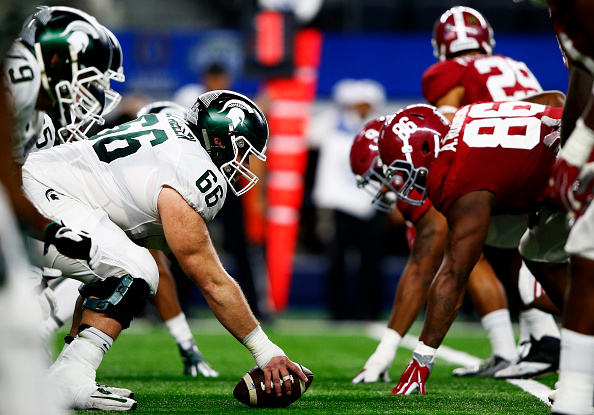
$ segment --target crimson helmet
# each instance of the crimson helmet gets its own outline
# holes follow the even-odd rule
[[[426,196],[426,179],[429,169],[435,160],[440,147],[440,142],[449,130],[450,124],[446,118],[433,106],[422,104],[417,104],[406,107],[387,117],[378,139],[378,149],[381,160],[387,166],[385,174],[390,189],[396,193],[398,198],[410,204],[419,206],[424,203]],[[420,200],[410,196],[415,189],[421,196]]]
[[[376,209],[386,212],[390,212],[394,209],[396,196],[386,196],[382,189],[387,184],[384,176],[383,165],[379,157],[378,150],[378,138],[386,117],[382,116],[367,123],[356,136],[352,145],[350,153],[350,163],[352,171],[357,181],[357,186],[364,189],[367,193],[373,196],[373,204]]]
[[[477,11],[469,7],[461,6],[456,6],[444,12],[434,25],[432,43],[434,51],[434,56],[441,61],[457,56],[458,54],[474,50],[478,50],[485,54],[491,54],[495,43],[493,36],[493,31],[487,20]]]

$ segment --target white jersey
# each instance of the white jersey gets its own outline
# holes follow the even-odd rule
[[[226,180],[182,119],[170,114],[146,114],[136,120],[105,131],[89,139],[31,154],[23,168],[23,174],[28,175],[57,193],[72,198],[96,209],[104,210],[115,224],[125,231],[129,238],[142,242],[147,248],[166,249],[161,222],[157,208],[157,198],[164,185],[175,189],[186,201],[208,223],[222,207],[227,191]],[[53,196],[49,189],[45,196],[49,199]]]
[[[15,120],[12,137],[13,143],[13,155],[15,162],[22,165],[30,152],[53,147],[55,140],[55,132],[50,117],[43,112],[35,110],[41,83],[41,77],[39,65],[34,56],[22,43],[15,41],[7,53],[4,66],[4,75]]]

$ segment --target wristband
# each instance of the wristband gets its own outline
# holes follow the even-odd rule
[[[443,114],[454,114],[457,112],[458,108],[454,106],[450,105],[443,105],[437,108],[437,110]]]
[[[580,168],[587,162],[594,146],[594,131],[585,124],[582,118],[577,120],[576,125],[562,149],[561,148],[560,157],[567,161],[569,164],[574,165]]]
[[[390,328],[387,328],[377,348],[378,351],[381,350],[393,351],[394,352],[397,350],[402,339],[402,336],[400,335],[394,330]]]
[[[269,339],[260,326],[259,325],[242,340],[242,344],[252,353],[258,367],[263,370],[264,368],[273,357],[282,356],[286,356],[282,349],[277,346],[271,341]]]
[[[413,356],[419,363],[423,364],[428,367],[431,372],[435,361],[435,357],[437,349],[426,345],[421,341],[419,341],[416,347],[413,352]]]

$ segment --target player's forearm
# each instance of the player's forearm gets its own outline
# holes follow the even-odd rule
[[[200,287],[205,298],[214,314],[224,327],[237,339],[241,341],[258,326],[258,322],[252,312],[238,284],[231,277],[227,277],[225,281],[207,284]]]
[[[433,283],[429,292],[425,322],[422,332],[419,338],[426,345],[436,348],[440,346],[446,334],[456,317],[460,309],[466,288],[466,283],[467,279],[457,277],[446,271],[440,271]]]
[[[425,305],[430,285],[433,278],[433,274],[419,272],[419,266],[415,264],[408,264],[402,274],[396,291],[391,316],[387,326],[396,331],[403,337],[416,319]]]

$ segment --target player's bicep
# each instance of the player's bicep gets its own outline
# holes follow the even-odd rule
[[[204,219],[189,205],[177,191],[166,186],[160,192],[157,204],[166,240],[171,251],[186,274],[200,286],[207,282],[208,278],[215,276],[222,268],[211,241]]]

